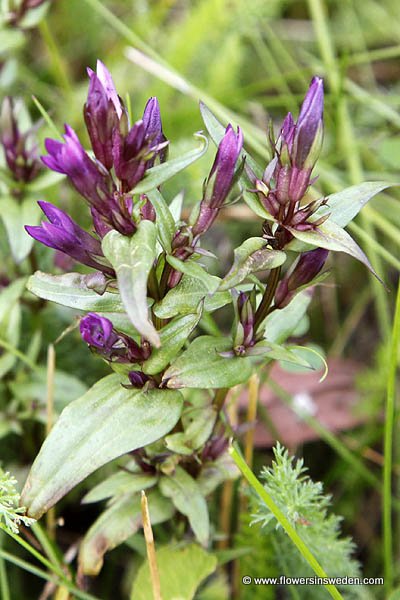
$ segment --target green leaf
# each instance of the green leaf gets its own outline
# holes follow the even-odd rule
[[[158,478],[150,474],[146,474],[142,472],[131,472],[127,471],[120,471],[113,474],[97,485],[85,495],[82,500],[82,504],[98,502],[109,498],[122,496],[128,493],[133,494],[149,488],[155,485]]]
[[[265,338],[268,340],[277,344],[281,344],[294,333],[298,325],[306,313],[312,298],[312,294],[309,290],[305,290],[295,296],[291,302],[285,308],[275,310],[269,315],[264,322],[265,326]]]
[[[221,280],[217,277],[211,276],[205,281],[185,275],[184,275],[178,285],[169,291],[163,299],[153,307],[154,314],[160,318],[169,318],[194,312],[199,303],[204,299],[204,311],[208,312],[212,312],[232,301],[231,293],[227,292],[214,291],[219,285]]]
[[[236,465],[228,452],[225,452],[214,461],[205,463],[202,468],[199,476],[197,480],[198,483],[204,496],[211,494],[221,484],[229,480],[237,479],[240,473]]]
[[[27,279],[26,277],[21,277],[12,282],[11,284],[4,288],[0,292],[0,322],[7,320],[9,314],[15,304],[19,299],[24,292]]]
[[[232,349],[232,341],[227,338],[219,338],[211,336],[202,336],[195,339],[186,351],[182,353],[164,374],[163,382],[167,387],[175,389],[184,387],[193,388],[221,388],[230,387],[247,381],[252,372],[252,366],[249,358],[237,357],[228,358],[222,357],[219,353]]]
[[[157,389],[147,391],[128,389],[121,386],[119,375],[112,374],[96,383],[88,392],[65,408],[43,445],[33,464],[22,494],[23,502],[31,516],[38,518],[81,481],[101,466],[121,455],[154,442],[172,429],[180,416],[183,400],[180,393]]]
[[[173,548],[169,545],[157,551],[157,561],[160,579],[161,592],[163,600],[193,600],[197,589],[203,580],[214,572],[217,566],[217,558],[194,543],[182,548]],[[130,600],[152,600],[153,596],[151,584],[151,577],[147,560],[140,568],[132,588]]]
[[[202,133],[196,133],[195,137],[202,141],[200,147],[193,150],[181,156],[161,164],[153,167],[147,171],[145,176],[143,179],[133,190],[135,194],[141,194],[146,193],[158,187],[163,183],[184,169],[204,155],[208,147],[208,140]]]
[[[350,222],[367,203],[374,196],[385,189],[394,185],[392,182],[376,181],[374,182],[366,182],[349,187],[340,192],[331,195],[327,197],[327,204],[321,207],[315,214],[315,218],[330,214],[329,221],[333,221],[339,226],[344,227]]]
[[[333,251],[342,252],[346,253],[360,261],[380,280],[378,276],[375,272],[367,257],[350,235],[341,227],[329,219],[324,223],[313,230],[307,231],[299,231],[290,227],[286,227],[296,239],[306,243]]]
[[[36,201],[32,197],[28,197],[20,201],[10,196],[0,198],[0,210],[6,231],[12,255],[16,263],[22,262],[30,252],[33,246],[34,240],[24,229],[24,224],[35,225],[39,225],[41,211]]]
[[[207,403],[206,405],[198,407],[190,405],[180,418],[184,426],[184,431],[171,434],[165,438],[165,443],[168,449],[176,453],[186,455],[191,455],[194,451],[199,449],[209,438],[213,430],[217,415],[217,411],[211,404]]]
[[[167,253],[171,253],[171,243],[176,230],[175,222],[170,210],[165,200],[161,194],[157,189],[155,189],[147,193],[147,195],[156,212],[156,224],[159,234],[160,242],[163,248]]]
[[[80,547],[78,562],[80,572],[85,575],[94,576],[98,574],[102,568],[104,554],[122,543],[129,537],[137,532],[142,525],[142,519],[140,503],[140,496],[130,493],[125,495],[106,509],[94,523],[84,537]],[[173,505],[156,490],[148,495],[149,511],[152,525],[164,522],[172,517],[174,512]]]
[[[206,545],[208,542],[210,531],[209,517],[207,504],[196,481],[181,467],[177,466],[172,476],[165,476],[160,479],[159,486],[162,493],[167,497],[171,499],[176,509],[187,517],[191,527],[197,539],[202,545]]]
[[[141,221],[135,234],[129,238],[114,230],[107,233],[102,242],[103,252],[115,270],[122,301],[129,318],[140,334],[146,338],[153,346],[160,347],[160,341],[159,336],[153,324],[149,319],[147,299],[147,279],[156,257],[156,227],[150,220]]]
[[[38,271],[29,278],[27,285],[28,290],[39,297],[74,309],[91,312],[112,313],[126,313],[119,294],[105,291],[101,296],[92,289],[87,286],[90,281],[87,275],[83,275],[79,273],[69,273],[56,276]]]
[[[154,375],[160,373],[172,360],[183,346],[198,323],[200,319],[202,311],[202,306],[199,306],[196,314],[189,314],[172,320],[159,331],[161,343],[161,347],[153,349],[152,353],[149,359],[143,363],[143,372],[149,375]]]
[[[242,282],[249,274],[268,269],[272,269],[281,265],[286,261],[286,255],[284,252],[267,248],[267,241],[262,238],[257,237],[247,239],[243,244],[234,250],[234,259],[232,267],[219,286],[219,291],[224,291],[236,286]]]
[[[217,288],[213,289],[213,283],[215,280],[212,275],[208,273],[206,269],[202,266],[194,259],[190,259],[183,261],[171,255],[169,255],[166,257],[169,264],[176,270],[191,277],[202,281],[205,286],[211,291],[216,291]]]

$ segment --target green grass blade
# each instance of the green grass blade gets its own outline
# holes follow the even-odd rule
[[[385,419],[384,442],[383,492],[383,535],[384,557],[384,568],[386,592],[389,593],[393,585],[394,572],[393,559],[392,514],[392,473],[393,451],[393,434],[395,410],[396,392],[396,377],[398,357],[398,351],[400,340],[400,279],[399,281],[394,320],[391,339],[386,404]]]

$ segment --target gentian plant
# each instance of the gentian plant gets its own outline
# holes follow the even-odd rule
[[[229,436],[235,434],[223,409],[228,391],[235,385],[246,383],[254,372],[276,359],[310,367],[306,354],[286,342],[307,310],[314,286],[325,276],[323,270],[329,252],[344,252],[363,262],[372,272],[368,259],[344,228],[371,197],[389,185],[383,182],[368,182],[322,198],[313,187],[316,177],[314,171],[323,141],[323,80],[313,77],[296,122],[289,113],[275,138],[272,128],[265,140],[271,151],[270,164],[260,166],[245,150],[241,128],[224,127],[204,105],[200,106],[206,128],[218,150],[190,218],[183,221],[178,200],[169,201],[163,195],[162,184],[203,155],[207,148],[207,139],[200,133],[201,147],[168,161],[169,142],[164,135],[157,98],[149,98],[141,118],[133,123],[106,67],[98,61],[96,73],[89,69],[89,91],[83,115],[93,152],[86,151],[74,130],[66,124],[64,141],[47,139],[43,163],[51,170],[65,175],[90,210],[92,227],[86,232],[57,206],[40,199],[39,204],[47,220],[39,224],[27,223],[26,231],[39,242],[62,252],[91,270],[55,276],[38,272],[29,279],[28,287],[36,296],[82,311],[79,324],[82,341],[114,371],[65,408],[44,443],[30,471],[21,499],[29,517],[38,519],[87,476],[119,456],[123,467],[86,494],[84,503],[109,499],[108,506],[84,537],[79,550],[80,575],[96,575],[101,569],[105,552],[121,543],[140,528],[140,490],[147,488],[152,524],[170,520],[176,511],[187,518],[185,533],[207,547],[213,535],[206,499],[222,481],[237,476],[237,470],[227,452]],[[234,251],[232,266],[223,278],[210,274],[202,262],[210,253],[203,248],[203,240],[225,206],[238,198],[245,201],[259,221],[259,236],[246,239]],[[222,308],[231,315],[231,331],[220,331],[210,315]]]

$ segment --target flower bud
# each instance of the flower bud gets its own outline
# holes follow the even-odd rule
[[[87,101],[84,106],[84,118],[94,153],[96,157],[104,166],[109,171],[113,165],[113,160],[112,145],[114,132],[118,125],[123,109],[115,88],[111,75],[101,61],[97,61],[97,74],[90,69],[88,71],[90,81]]]
[[[140,371],[130,371],[128,374],[129,379],[133,388],[142,388],[145,384],[147,382],[150,380],[149,376]]]
[[[89,345],[104,351],[110,351],[118,340],[118,336],[113,331],[113,325],[111,321],[94,313],[88,313],[80,322],[80,332],[83,340]]]
[[[288,305],[294,296],[297,289],[309,283],[316,277],[323,267],[326,261],[329,251],[322,248],[318,248],[302,254],[291,274],[287,275],[280,283],[275,294],[275,306],[278,308],[283,308]]]
[[[323,80],[315,76],[312,80],[308,91],[303,102],[297,122],[293,142],[292,154],[293,164],[299,168],[312,169],[319,155],[321,149],[323,136],[323,107],[324,99]]]
[[[243,135],[240,128],[235,132],[230,124],[226,129],[225,134],[219,145],[213,165],[209,175],[205,183],[203,196],[198,217],[193,227],[193,234],[198,235],[206,232],[212,224],[232,188],[235,183],[237,174],[236,167],[236,163],[242,150],[243,144]]]

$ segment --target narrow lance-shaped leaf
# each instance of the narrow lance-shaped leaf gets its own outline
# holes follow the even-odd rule
[[[122,455],[151,443],[162,437],[174,427],[181,413],[183,398],[179,392],[175,391],[156,389],[147,390],[127,389],[121,386],[119,376],[114,374],[99,381],[79,399],[72,402],[62,413],[43,445],[33,464],[22,494],[22,504],[27,507],[29,515],[38,518],[81,481],[101,466]]]
[[[275,268],[283,264],[286,260],[286,256],[284,252],[266,247],[266,239],[255,237],[247,240],[240,246],[234,250],[234,259],[232,267],[219,286],[219,291],[225,291],[240,284],[248,275],[262,270]]]
[[[110,498],[119,497],[126,494],[133,494],[154,486],[158,478],[150,473],[144,473],[140,471],[136,472],[130,472],[127,465],[127,470],[114,473],[98,484],[87,493],[82,500],[82,504],[98,502]]]
[[[27,289],[39,297],[59,304],[65,306],[79,310],[92,312],[117,313],[124,313],[125,310],[118,293],[105,292],[100,295],[89,286],[96,283],[95,275],[83,275],[79,273],[69,273],[61,275],[52,275],[38,271],[28,279]]]
[[[315,214],[315,219],[330,214],[329,220],[333,221],[339,226],[344,227],[352,220],[367,203],[371,199],[380,192],[389,187],[397,185],[389,182],[378,181],[374,182],[366,182],[349,187],[337,193],[332,194],[327,197],[327,203],[321,207]]]
[[[134,188],[134,192],[139,194],[146,193],[158,187],[163,183],[178,173],[203,156],[207,150],[208,144],[207,138],[202,133],[196,133],[195,137],[201,141],[200,147],[191,151],[184,155],[161,164],[155,166],[147,171],[146,175],[140,183]]]
[[[230,387],[247,381],[252,372],[252,366],[249,358],[243,357],[224,357],[219,354],[232,349],[232,341],[227,338],[219,338],[211,336],[202,336],[197,338],[190,344],[189,348],[176,359],[165,373],[163,381],[167,387],[175,389],[186,387],[191,388],[204,388],[209,389]]]
[[[130,319],[140,334],[156,347],[160,345],[159,335],[149,317],[147,298],[147,280],[156,255],[156,227],[150,220],[142,220],[139,225],[137,230],[131,238],[126,237],[114,230],[109,232],[104,238],[102,244],[103,252],[115,270],[122,301]]]
[[[162,493],[171,499],[178,511],[187,516],[191,527],[199,542],[204,545],[207,544],[209,537],[209,517],[207,504],[196,481],[183,469],[179,466],[177,466],[173,475],[161,478],[159,485]]]
[[[139,495],[130,494],[124,495],[103,512],[86,534],[81,544],[79,554],[79,572],[85,575],[94,576],[98,574],[102,568],[104,554],[122,543],[130,536],[136,533],[142,525],[142,519]],[[157,490],[149,494],[148,498],[150,517],[153,526],[172,518],[175,511],[172,503],[161,495]]]
[[[313,230],[305,231],[299,231],[293,228],[287,227],[295,238],[303,242],[319,247],[334,251],[347,253],[361,262],[381,281],[378,275],[377,275],[365,254],[349,234],[341,227],[329,219],[327,221]]]
[[[147,194],[147,195],[156,212],[156,224],[159,234],[160,243],[165,251],[169,253],[171,252],[171,242],[176,230],[174,219],[168,206],[160,192],[156,188]]]

